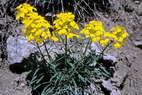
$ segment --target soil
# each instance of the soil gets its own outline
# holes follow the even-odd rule
[[[108,15],[103,15],[98,13],[102,21],[109,24],[109,26],[118,25],[120,25],[126,28],[130,35],[128,39],[127,40],[126,44],[123,48],[119,49],[117,49],[109,50],[107,53],[113,56],[116,56],[118,60],[118,65],[117,63],[116,72],[117,70],[119,74],[123,76],[123,79],[126,78],[118,87],[121,91],[121,94],[124,95],[142,95],[142,49],[138,47],[136,47],[134,41],[142,41],[142,17],[135,13],[137,13],[137,9],[136,9],[138,5],[134,3],[135,0],[129,0],[131,1],[125,0],[117,0],[121,2],[123,6],[126,4],[131,5],[128,7],[132,7],[128,9],[130,10],[131,8],[131,11],[124,10],[120,13]],[[4,61],[3,63],[1,57],[0,59],[0,95],[31,95],[31,89],[26,86],[25,75],[26,74],[20,74],[22,75],[15,74],[10,71],[7,64],[6,66]],[[125,73],[126,75],[123,74]],[[121,84],[121,88],[120,86]]]
[[[24,75],[25,76],[24,74],[22,75],[13,74],[13,73],[9,71],[7,67],[3,67],[5,68],[0,69],[0,95],[31,95],[31,91],[30,90],[26,85],[26,81],[23,79],[25,79]]]

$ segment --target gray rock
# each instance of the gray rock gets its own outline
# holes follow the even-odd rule
[[[109,0],[110,2],[111,9],[115,11],[119,11],[119,10],[121,6],[120,2],[118,1],[120,0]]]
[[[142,16],[142,3],[140,4],[139,5],[137,9],[136,12],[138,16]]]
[[[106,90],[110,91],[110,95],[121,95],[120,90],[114,86],[113,85],[111,82],[111,80],[102,80],[102,84],[103,86]]]
[[[29,56],[33,51],[34,53],[35,48],[34,50],[35,46],[30,43],[22,36],[14,37],[10,36],[7,41],[7,46],[8,58],[9,64],[20,63],[23,59],[24,58],[30,57]]]
[[[121,64],[119,64],[119,69],[118,67],[115,73],[114,74],[112,79],[111,77],[111,81],[113,85],[114,86],[119,87],[123,85],[125,82],[128,76],[129,69],[130,68],[125,65]]]
[[[135,41],[133,42],[135,46],[141,49],[142,49],[142,41]]]
[[[138,0],[133,1],[136,3],[134,4],[138,4],[142,3]]]
[[[121,95],[121,94],[120,90],[111,90],[113,91],[109,94],[112,95]]]
[[[121,5],[125,8],[123,9],[127,12],[131,12],[135,11],[135,10],[137,7],[135,3],[131,0],[121,0]]]
[[[114,90],[113,89],[113,87],[111,81],[109,80],[105,81],[107,80],[102,80],[102,83],[103,87],[110,91]]]
[[[109,60],[113,62],[114,63],[118,61],[116,57],[109,55],[105,55],[107,56],[103,56],[104,61],[105,60]]]
[[[96,52],[96,54],[100,54],[101,53],[101,49],[99,48],[97,44],[93,43],[91,45],[91,50]]]

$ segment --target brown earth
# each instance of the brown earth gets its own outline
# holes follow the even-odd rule
[[[5,68],[1,68],[0,71],[0,95],[31,95],[31,91],[30,90],[26,85],[26,81],[23,79],[25,79],[25,75],[24,74],[22,75],[13,74],[13,73],[9,71],[7,67],[3,67]]]
[[[116,69],[121,77],[122,76],[123,76],[123,80],[125,77],[126,79],[124,80],[123,81],[123,86],[121,82],[122,87],[120,88],[121,92],[122,95],[142,95],[142,49],[136,47],[134,41],[142,41],[142,16],[139,16],[137,13],[137,9],[139,5],[135,4],[132,1],[136,1],[134,0],[130,0],[130,1],[126,0],[119,0],[117,1],[121,1],[123,5],[128,4],[130,8],[134,11],[133,12],[121,11],[115,14],[107,15],[103,15],[98,13],[100,17],[98,18],[111,26],[116,25],[120,25],[126,28],[130,35],[125,46],[121,49],[116,49],[110,50],[109,49],[108,54],[115,56],[119,59]],[[0,63],[0,95],[32,95],[30,94],[30,90],[26,85],[25,78],[25,74],[20,75],[14,74],[10,72],[7,65],[4,65],[4,63]],[[1,57],[0,60],[1,62]]]

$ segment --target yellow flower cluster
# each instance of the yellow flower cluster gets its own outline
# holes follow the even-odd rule
[[[77,30],[79,30],[79,26],[78,25],[74,20],[75,16],[70,12],[66,12],[68,13],[60,13],[56,15],[56,20],[53,22],[54,26],[54,30],[57,35],[66,35],[67,37],[67,39],[69,39],[73,37],[79,37],[79,36],[76,31]]]
[[[82,31],[80,31],[80,33],[85,35],[86,38],[90,38],[93,43],[98,42],[103,46],[105,46],[111,42],[109,41],[113,42],[113,44],[114,48],[118,48],[122,47],[123,43],[124,45],[125,40],[128,35],[128,34],[124,28],[119,26],[116,26],[111,29],[110,32],[106,32],[103,25],[103,22],[99,21],[98,21],[92,20],[94,21],[90,21],[88,25],[87,23]]]
[[[113,46],[116,48],[121,48],[124,43],[125,43],[126,39],[128,36],[128,34],[124,28],[119,26],[117,26],[113,27],[110,31],[110,32],[112,36],[109,37],[114,39],[113,42],[114,40]]]
[[[110,31],[111,32],[106,32],[103,25],[103,22],[99,21],[94,21],[96,20],[91,21],[87,24],[85,24],[85,27],[79,32],[76,31],[80,29],[79,28],[78,24],[74,21],[75,17],[71,12],[61,13],[60,13],[56,15],[56,19],[53,23],[53,26],[50,25],[48,21],[44,19],[45,18],[39,15],[38,14],[36,8],[33,7],[28,4],[24,3],[25,4],[22,4],[16,8],[17,12],[16,18],[17,20],[21,20],[22,24],[24,24],[24,29],[23,33],[26,38],[31,41],[35,41],[37,43],[41,43],[48,38],[53,41],[59,41],[59,36],[66,36],[68,40],[74,37],[80,38],[81,37],[80,34],[83,34],[86,38],[90,38],[92,42],[97,43],[95,42],[99,42],[102,46],[105,46],[111,42],[113,42],[114,49],[115,48],[121,48],[124,43],[128,34],[124,28],[119,26],[112,27]],[[53,29],[52,34],[50,30],[50,29]]]
[[[94,21],[90,21],[88,25],[87,23],[84,28],[80,33],[85,35],[86,38],[90,38],[92,42],[96,43],[94,42],[100,42],[102,46],[103,45],[104,46],[108,44],[109,40],[110,39],[105,39],[104,36],[105,30],[103,26],[103,23],[101,21],[97,21],[93,20]]]
[[[48,21],[46,20],[36,12],[36,8],[33,7],[28,4],[24,3],[25,4],[22,4],[15,9],[17,9],[17,13],[16,18],[17,20],[21,20],[22,24],[24,24],[24,29],[23,33],[26,38],[30,41],[35,41],[37,43],[41,43],[48,38],[52,39],[52,40],[56,41],[59,39],[57,38],[53,35],[52,36],[49,29],[53,27],[48,23]]]

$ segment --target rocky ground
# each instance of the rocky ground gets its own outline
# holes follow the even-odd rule
[[[142,1],[140,0],[110,0],[112,5],[113,12],[108,13],[96,12],[97,16],[96,18],[104,22],[106,22],[105,23],[108,29],[114,25],[120,25],[126,28],[130,35],[128,39],[127,40],[126,44],[123,48],[119,49],[115,50],[117,49],[108,50],[107,54],[117,57],[118,63],[116,67],[116,71],[113,78],[109,81],[111,81],[111,85],[121,92],[121,94],[113,92],[112,91],[111,95],[142,95]],[[6,39],[0,40],[1,46],[0,44],[1,49],[0,54],[1,54],[0,63],[0,95],[30,95],[30,89],[26,86],[26,82],[24,81],[25,75],[25,74],[20,75],[16,74],[10,72],[8,66],[7,55],[4,53],[7,52],[6,46],[7,48],[7,44],[6,44],[8,36],[3,36],[4,34],[15,35],[15,33],[11,33],[7,32],[10,30],[15,31],[15,27],[14,29],[10,27],[6,31],[5,29],[6,25],[10,23],[12,23],[13,26],[17,24],[9,17],[1,16],[0,19],[0,24],[3,28],[0,29],[0,37],[2,38],[6,37],[4,38]],[[110,88],[106,86],[106,90]],[[3,15],[2,12],[1,15]]]
[[[6,68],[0,69],[0,95],[31,95],[31,91],[30,90],[26,85],[26,83],[24,79],[25,79],[24,75],[18,75],[14,74],[5,67]]]

